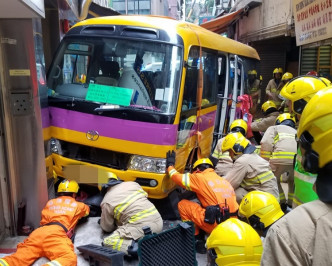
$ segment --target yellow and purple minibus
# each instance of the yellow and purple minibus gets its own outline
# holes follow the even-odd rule
[[[122,180],[138,182],[148,194],[150,198],[162,199],[175,189],[175,185],[166,173],[165,160],[167,150],[176,150],[176,168],[180,171],[188,170],[196,158],[209,156],[213,145],[236,116],[237,96],[247,93],[247,71],[259,68],[259,57],[255,49],[246,45],[219,35],[194,24],[163,17],[149,16],[121,16],[93,18],[78,23],[70,29],[61,42],[47,75],[50,133],[52,137],[49,142],[56,174],[63,178],[66,165],[84,165],[113,172]]]

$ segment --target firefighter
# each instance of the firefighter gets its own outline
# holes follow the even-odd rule
[[[219,140],[212,155],[212,157],[217,159],[218,161],[215,168],[215,172],[219,175],[221,176],[225,176],[230,169],[231,169],[233,165],[233,161],[230,157],[228,152],[222,153],[221,149],[222,145],[223,142],[225,138],[223,136],[223,138]],[[242,119],[236,119],[231,123],[230,128],[230,132],[239,132],[245,136],[246,136],[247,130],[247,123]]]
[[[237,202],[241,202],[242,198],[250,191],[257,190],[268,192],[272,194],[278,199],[279,194],[278,187],[276,178],[271,170],[268,162],[255,153],[255,146],[251,145],[248,139],[245,138],[242,134],[237,132],[238,133],[230,133],[226,136],[222,146],[222,151],[224,152],[229,151],[230,156],[234,162],[232,169],[226,174],[225,179],[228,180],[235,190]]]
[[[253,115],[257,114],[256,113],[257,108],[260,103],[261,95],[261,89],[260,87],[261,83],[260,79],[258,79],[257,75],[257,71],[253,69],[248,71],[248,84],[249,94],[252,98],[252,106],[250,109],[250,113]]]
[[[299,141],[299,146],[302,152],[302,165],[306,171],[313,173],[317,173],[317,178],[315,184],[315,188],[319,199],[299,206],[279,220],[270,228],[264,243],[264,249],[262,257],[262,265],[274,266],[275,265],[331,265],[332,259],[332,248],[331,244],[332,234],[332,155],[332,110],[331,106],[332,100],[332,86],[319,91],[308,103],[304,109],[299,124],[297,134]]]
[[[289,73],[291,72],[287,72],[282,76],[281,81],[280,85],[279,83],[278,91],[282,91],[280,90],[293,78],[293,74]],[[288,106],[286,105],[286,101],[279,93],[279,97],[282,101],[280,107],[277,109],[281,112],[289,112]]]
[[[313,76],[299,76],[287,84],[280,92],[281,96],[288,100],[289,109],[291,113],[294,112],[298,120],[302,119],[301,118],[301,114],[308,101],[314,96],[316,92],[326,87],[330,84],[330,81],[326,79]],[[295,185],[293,201],[293,208],[297,207],[298,205],[318,199],[316,192],[315,193],[312,187],[316,179],[316,174],[306,172],[301,165],[302,158],[300,149],[298,149],[294,168],[294,183]]]
[[[260,142],[262,137],[261,133],[265,132],[269,127],[275,124],[276,119],[280,113],[278,112],[277,107],[273,101],[265,101],[262,106],[262,110],[264,117],[260,119],[258,119],[251,123],[251,129],[253,133],[255,140],[259,145]]]
[[[207,239],[208,257],[208,265],[230,266],[233,265],[245,265],[249,266],[260,265],[261,256],[263,252],[263,246],[260,237],[250,225],[235,218],[231,218],[220,224],[215,228]]]
[[[294,192],[294,170],[293,166],[294,156],[296,155],[297,147],[297,143],[295,137],[296,133],[295,124],[296,123],[295,118],[288,113],[285,113],[278,116],[276,120],[275,125],[268,128],[261,141],[261,151],[260,153],[261,157],[269,161],[271,168],[278,181],[279,197],[281,207],[285,212],[288,206],[292,209],[292,204]],[[288,172],[288,194],[287,201],[282,187],[280,181],[281,175]]]
[[[285,72],[287,73],[284,73],[281,79],[281,80],[283,84],[284,85],[288,83],[292,78],[293,80],[293,74],[289,72]]]
[[[75,200],[79,187],[76,181],[65,179],[58,185],[58,197],[48,201],[41,214],[42,218],[40,222],[40,227],[34,230],[24,242],[17,245],[17,251],[13,254],[0,259],[0,266],[32,265],[39,257],[46,257],[51,261],[44,265],[58,265],[67,266],[77,265],[77,256],[74,251],[74,246],[70,238],[73,236],[74,229],[79,219],[89,216],[89,207],[85,204]]]
[[[210,234],[217,224],[231,216],[237,216],[238,205],[233,187],[231,186],[229,182],[215,173],[211,160],[207,158],[197,160],[194,164],[192,173],[181,174],[174,168],[175,162],[175,151],[169,151],[166,156],[166,164],[167,170],[172,180],[178,185],[187,190],[195,192],[200,203],[201,204],[184,199],[178,203],[178,209],[182,220],[190,220],[195,224],[196,246],[197,253],[205,253],[204,244],[204,234],[200,234],[200,229],[209,234]]]
[[[280,88],[279,86],[280,84],[283,73],[283,72],[282,68],[275,68],[273,72],[273,79],[270,80],[267,85],[266,90],[266,95],[268,98],[268,100],[273,101],[275,105],[279,108],[281,103],[281,99],[279,98]]]
[[[266,192],[258,191],[252,191],[245,195],[240,204],[239,209],[239,217],[245,218],[248,223],[255,229],[260,236],[265,237],[269,229],[272,225],[274,223],[282,217],[284,216],[284,212],[281,210],[280,205],[277,199],[271,194]]]
[[[124,182],[117,177],[113,172],[108,172],[109,176],[108,183],[102,186],[102,194],[105,194],[100,206],[102,212],[101,214],[100,225],[104,232],[112,233],[110,235],[103,239],[103,245],[122,252],[133,257],[137,257],[137,240],[141,239],[144,235],[142,227],[149,226],[153,234],[162,232],[163,222],[161,216],[156,208],[148,199],[148,195],[147,194],[138,183],[130,181]]]

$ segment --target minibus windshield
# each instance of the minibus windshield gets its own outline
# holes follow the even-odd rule
[[[85,101],[96,105],[97,110],[105,112],[119,108],[138,109],[167,114],[175,114],[182,71],[182,48],[173,45],[157,42],[110,38],[88,38],[66,37],[63,41],[48,73],[48,83],[49,95],[60,100]]]

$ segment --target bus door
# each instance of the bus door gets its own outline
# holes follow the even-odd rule
[[[217,111],[215,123],[215,127],[213,137],[212,151],[214,149],[219,139],[223,137],[223,130],[226,117],[228,98],[227,99],[229,88],[229,79],[228,81],[229,73],[229,61],[226,55],[221,55],[221,53],[218,57],[218,63],[217,84],[218,90]]]
[[[199,47],[191,47],[186,66],[186,74],[180,119],[178,130],[177,148],[182,150],[186,158],[188,158],[187,165],[195,162],[198,150],[202,156],[208,156],[211,150],[213,131],[215,122],[217,99],[217,86],[218,82],[217,78],[218,74],[218,52],[213,50],[202,48],[202,56],[200,59],[200,54]],[[203,80],[202,100],[197,99],[198,83],[200,64],[202,62]],[[202,106],[198,106],[200,102]]]
[[[236,109],[237,99],[238,95],[243,94],[244,88],[244,82],[243,67],[242,60],[236,55],[231,55],[229,65],[230,63],[229,82],[229,87],[230,89],[228,93],[228,109],[226,113],[226,117],[223,130],[224,134],[227,134],[230,124],[234,121],[236,113]]]

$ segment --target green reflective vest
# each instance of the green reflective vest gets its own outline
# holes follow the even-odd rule
[[[313,184],[315,183],[317,176],[316,174],[309,173],[304,170],[301,164],[302,159],[302,155],[300,150],[298,147],[294,171],[294,180],[295,188],[294,192],[293,207],[298,206],[304,203],[310,202],[314,200],[318,199],[318,197],[316,193],[313,189]]]

